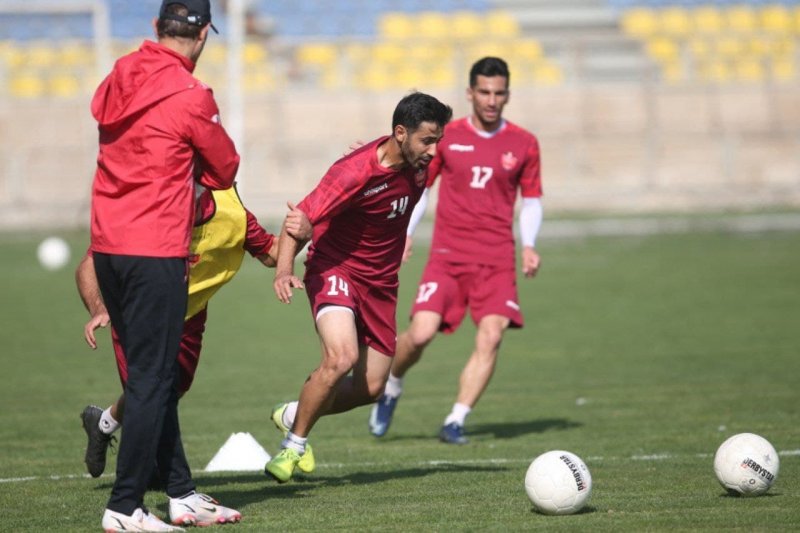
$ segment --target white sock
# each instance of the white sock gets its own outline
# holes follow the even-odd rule
[[[290,448],[296,451],[299,455],[303,455],[305,452],[305,450],[307,439],[306,437],[300,437],[291,432],[289,432],[285,438],[282,443],[282,448]]]
[[[447,425],[454,422],[460,426],[464,426],[466,417],[471,411],[470,407],[464,404],[459,403],[455,403],[450,414],[449,414],[445,420],[444,425]]]
[[[394,398],[398,398],[402,394],[403,382],[404,378],[400,378],[396,377],[390,372],[384,391],[384,395]]]
[[[298,401],[294,401],[287,404],[287,407],[284,411],[282,415],[282,421],[287,428],[292,428],[296,415],[298,405]]]
[[[117,430],[120,426],[120,423],[116,420],[115,420],[111,414],[111,409],[110,407],[103,411],[103,412],[98,423],[98,426],[101,431],[106,434],[111,434]]]

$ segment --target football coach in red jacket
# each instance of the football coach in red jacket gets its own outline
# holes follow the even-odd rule
[[[116,478],[101,524],[106,531],[178,531],[149,512],[142,501],[155,467],[169,498],[172,523],[205,525],[199,517],[186,513],[182,502],[217,505],[210,497],[197,494],[183,450],[177,412],[177,357],[187,303],[187,262],[194,211],[195,180],[211,190],[231,187],[240,161],[233,143],[223,128],[211,90],[191,75],[204,47],[211,24],[210,0],[163,0],[158,18],[153,20],[158,42],[145,41],[139,50],[119,59],[95,93],[90,108],[99,125],[99,151],[92,191],[91,244],[98,281],[109,315],[126,354],[127,370],[125,427],[118,452]],[[223,521],[238,521],[240,514],[232,510]]]

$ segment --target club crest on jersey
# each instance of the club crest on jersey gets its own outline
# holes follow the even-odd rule
[[[504,153],[501,157],[501,164],[505,171],[510,171],[518,164],[518,159],[511,151]]]

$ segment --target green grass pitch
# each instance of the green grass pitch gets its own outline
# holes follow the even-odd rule
[[[281,440],[268,419],[273,403],[295,398],[306,375],[318,364],[318,347],[304,294],[288,307],[278,303],[271,291],[272,273],[248,258],[240,275],[211,302],[202,361],[192,390],[180,403],[184,442],[199,488],[243,512],[243,523],[224,528],[239,531],[576,531],[662,531],[667,530],[774,531],[800,529],[800,233],[757,234],[712,233],[542,241],[543,268],[538,279],[519,281],[527,327],[507,334],[493,382],[468,421],[469,446],[447,447],[434,437],[454,398],[459,371],[472,346],[472,323],[453,336],[437,338],[408,378],[391,432],[380,441],[367,434],[367,408],[321,420],[311,435],[319,465],[315,473],[279,486],[261,473],[207,474],[202,469],[232,432],[248,431],[272,454]],[[86,316],[72,282],[76,256],[67,270],[43,272],[34,259],[39,236],[1,236],[0,361],[3,375],[0,400],[0,531],[97,531],[113,479],[115,459],[111,454],[105,477],[88,479],[82,462],[85,440],[78,415],[88,402],[107,406],[120,391],[107,333],[101,334],[101,348],[93,353],[81,340]],[[550,517],[534,513],[523,488],[524,473],[533,457],[552,448],[573,451],[588,464],[595,482],[588,509],[574,516]],[[763,435],[782,453],[779,480],[765,496],[750,499],[727,497],[712,473],[715,448],[729,435],[747,431]],[[426,253],[422,248],[402,270],[399,324],[403,325]],[[158,515],[166,515],[165,495],[149,492],[146,502]],[[74,254],[87,244],[85,234],[70,236]]]

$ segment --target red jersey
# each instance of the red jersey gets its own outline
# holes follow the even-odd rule
[[[231,186],[238,168],[239,157],[232,142],[220,123],[218,109],[210,89],[193,77],[194,62],[157,42],[145,41],[139,50],[118,60],[111,73],[98,88],[92,101],[92,112],[99,124],[99,152],[92,192],[91,236],[93,251],[114,254],[159,257],[187,257],[189,248],[194,209],[194,176],[203,173],[197,180],[209,189],[225,189]]]
[[[315,188],[298,205],[314,226],[312,241],[306,264],[309,270],[322,271],[331,266],[341,267],[354,276],[372,284],[384,286],[396,286],[410,216],[425,187],[425,175],[410,167],[399,170],[384,167],[378,162],[377,147],[389,139],[387,135],[369,143],[338,161],[331,167]]]
[[[515,262],[515,244],[513,234],[514,207],[518,188],[523,197],[538,197],[542,195],[539,148],[536,136],[505,120],[497,132],[485,135],[474,128],[469,117],[448,123],[435,157],[428,167],[428,187],[432,186],[439,174],[441,178],[431,250],[431,256],[459,263],[476,263],[506,266]]]

